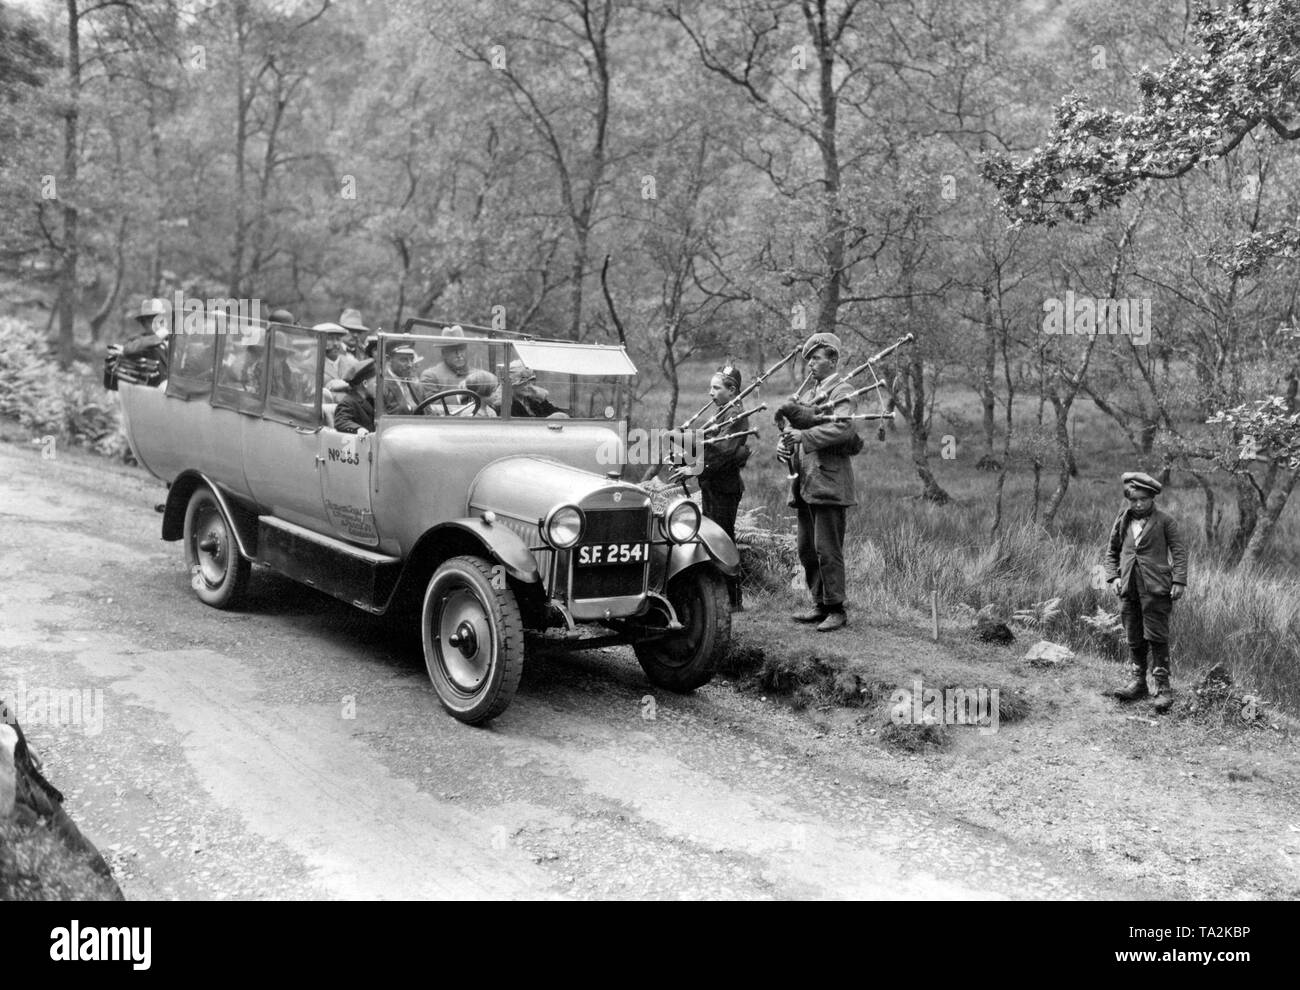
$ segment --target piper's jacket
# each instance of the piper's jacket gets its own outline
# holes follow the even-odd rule
[[[702,490],[707,487],[714,494],[740,497],[746,489],[740,472],[748,461],[751,451],[748,445],[748,437],[738,437],[707,445],[703,458],[703,467],[698,478]],[[723,418],[732,418],[745,412],[743,402],[738,404],[725,414]],[[739,424],[728,429],[728,432],[740,432],[744,428]]]
[[[826,423],[801,431],[798,479],[792,483],[790,506],[797,506],[800,499],[809,505],[856,506],[855,480],[850,456],[843,453],[844,446],[857,433],[854,421]],[[848,396],[855,390],[849,382],[839,379],[831,388],[827,401],[833,402],[833,415],[852,415],[855,411],[855,401]]]
[[[1131,508],[1126,506],[1120,512],[1114,523],[1108,540],[1105,566],[1106,580],[1121,579],[1121,594],[1129,593],[1135,564],[1139,573],[1143,590],[1150,594],[1169,595],[1172,585],[1187,585],[1187,550],[1175,520],[1165,512],[1157,508],[1148,516],[1135,542],[1130,528]]]

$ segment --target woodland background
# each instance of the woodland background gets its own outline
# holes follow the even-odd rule
[[[898,415],[885,443],[857,461],[865,499],[852,533],[867,605],[923,603],[934,587],[964,606],[1040,607],[1042,628],[1117,643],[1093,566],[1118,503],[1118,472],[1140,467],[1170,482],[1166,500],[1193,538],[1193,592],[1174,634],[1197,663],[1230,655],[1238,673],[1300,698],[1300,541],[1289,499],[1300,473],[1296,335],[1300,18],[1295,1],[1221,4],[1143,0],[645,0],[467,0],[463,2],[37,0],[0,6],[0,416],[111,450],[114,414],[92,366],[147,296],[257,297],[311,325],[355,305],[375,327],[422,315],[485,324],[502,312],[509,330],[627,344],[640,368],[636,425],[677,424],[704,401],[708,369],[733,354],[751,376],[815,329],[839,333],[854,363],[910,331],[917,339],[885,368]],[[1043,307],[1066,295],[1151,301],[1152,339],[1045,335]],[[768,424],[763,455],[751,462],[749,507],[773,529],[786,509]]]

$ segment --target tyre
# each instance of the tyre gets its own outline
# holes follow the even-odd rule
[[[679,693],[689,692],[705,684],[712,678],[719,660],[729,648],[731,635],[731,613],[727,588],[724,577],[709,566],[697,566],[675,576],[669,583],[667,596],[685,629],[679,634],[634,645],[636,655],[651,684]]]
[[[479,557],[463,556],[450,559],[437,568],[426,589],[421,614],[423,650],[429,676],[444,708],[457,719],[468,724],[480,724],[502,713],[513,699],[521,677],[524,657],[523,625],[516,597],[503,580],[494,586],[492,565]]]
[[[234,529],[211,488],[201,483],[191,494],[186,510],[183,528],[183,542],[187,566],[191,574],[191,584],[200,600],[214,608],[227,609],[235,607],[245,592],[250,574],[250,562],[241,555],[234,537]]]

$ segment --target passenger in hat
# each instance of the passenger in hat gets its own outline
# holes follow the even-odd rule
[[[857,433],[852,419],[797,429],[787,425],[782,434],[781,448],[790,459],[792,484],[789,504],[797,509],[798,526],[797,549],[813,601],[812,609],[791,616],[798,623],[817,623],[817,631],[833,631],[846,626],[846,581],[843,550],[847,509],[856,504],[854,473],[849,452]],[[802,351],[812,382],[808,393],[799,397],[819,404],[832,403],[832,416],[850,416],[855,410],[851,384],[838,373],[841,345],[838,337],[830,333],[814,333],[805,341]]]
[[[348,351],[359,363],[366,356],[365,349],[371,329],[366,325],[359,310],[351,308],[345,308],[339,318],[337,323],[348,330],[350,335],[345,344]]]
[[[158,298],[150,298],[143,301],[139,311],[134,318],[139,330],[123,344],[118,364],[118,372],[124,379],[153,386],[160,384],[167,377],[168,371],[167,339],[172,332],[171,317],[171,308],[165,300]]]
[[[465,343],[447,343],[439,347],[441,358],[440,362],[422,373],[420,379],[425,397],[444,390],[461,387],[470,370]],[[441,337],[446,338],[464,338],[464,330],[459,324],[442,329]]]
[[[350,332],[344,327],[335,323],[325,322],[316,325],[311,329],[325,333],[323,340],[325,351],[322,380],[324,389],[340,398],[347,390],[346,379],[350,373],[360,362],[345,350],[345,346],[350,337]]]
[[[335,428],[341,432],[352,433],[373,432],[375,427],[375,384],[376,366],[372,358],[361,362],[351,372],[347,380],[348,390],[339,403],[334,414]]]
[[[1113,693],[1122,701],[1135,701],[1150,695],[1146,679],[1148,664],[1156,687],[1154,709],[1163,713],[1173,705],[1173,691],[1170,681],[1169,632],[1172,603],[1183,596],[1188,578],[1187,549],[1175,519],[1155,506],[1155,498],[1162,490],[1161,482],[1142,472],[1125,472],[1120,478],[1128,505],[1123,507],[1111,528],[1105,556],[1105,574],[1112,592],[1121,599],[1121,617],[1129,650],[1132,678],[1129,684]]]
[[[424,396],[414,376],[414,365],[420,360],[413,347],[408,344],[390,343],[386,350],[387,360],[383,393],[384,408],[385,414],[410,415]]]
[[[254,390],[252,384],[255,371],[257,376],[256,380],[260,390],[261,372],[260,367],[265,356],[264,337],[253,336],[236,339],[242,341],[242,354],[227,352],[227,366],[222,372],[222,384],[237,383],[239,387],[248,390]]]
[[[511,415],[516,417],[531,418],[546,418],[563,412],[550,401],[548,390],[537,383],[537,376],[520,358],[510,362],[508,371],[512,387]]]
[[[205,313],[202,332],[179,334],[176,344],[179,354],[175,364],[175,372],[177,376],[210,383],[212,376],[216,341],[226,330],[226,314],[218,309]]]
[[[747,422],[735,418],[744,413],[743,402],[731,406],[724,412],[720,411],[736,398],[741,389],[742,375],[729,359],[710,379],[709,396],[717,410],[715,422],[722,425],[734,419],[735,424],[707,432],[707,436],[720,439],[703,446],[703,466],[698,476],[703,514],[718,524],[734,543],[735,539],[735,523],[739,504],[745,488],[741,472],[751,453],[747,437],[722,439],[733,433],[743,432],[749,428]],[[743,611],[741,581],[739,575],[726,578],[732,610]],[[683,467],[670,474],[670,480],[684,482],[689,476]],[[701,431],[701,439],[705,438],[705,431]]]
[[[270,362],[271,370],[269,388],[269,396],[300,404],[314,403],[316,390],[308,375],[293,368],[289,360],[297,353],[289,339],[277,332]],[[255,393],[260,393],[263,370],[268,363],[262,358],[251,367],[248,380],[248,389]],[[259,345],[250,345],[250,350]]]

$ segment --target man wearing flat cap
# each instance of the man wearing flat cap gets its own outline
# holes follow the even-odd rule
[[[1148,666],[1156,687],[1154,709],[1164,712],[1172,706],[1173,692],[1170,684],[1169,629],[1172,603],[1183,595],[1187,582],[1187,550],[1174,518],[1155,507],[1154,500],[1163,488],[1159,481],[1142,472],[1126,472],[1121,478],[1128,505],[1121,510],[1110,532],[1105,559],[1105,575],[1114,594],[1122,599],[1121,615],[1130,654],[1132,681],[1113,693],[1122,701],[1137,701],[1149,695],[1146,677]]]
[[[373,432],[375,427],[374,389],[375,385],[375,362],[368,358],[352,370],[347,379],[348,390],[337,406],[334,416],[335,429],[346,433]]]
[[[346,349],[350,333],[345,327],[335,323],[326,322],[314,325],[312,330],[325,332],[323,338],[325,353],[322,381],[325,392],[325,402],[338,402],[347,390],[346,379],[360,362],[354,359]]]
[[[817,623],[817,631],[830,632],[847,625],[845,610],[846,586],[843,548],[847,509],[856,504],[854,477],[848,445],[857,437],[853,420],[822,423],[802,430],[786,427],[782,437],[783,448],[792,452],[798,469],[793,481],[790,503],[798,513],[798,553],[813,602],[811,610],[793,615],[794,622]],[[801,352],[814,382],[811,395],[832,404],[832,416],[853,415],[852,385],[837,373],[842,346],[836,334],[815,332],[805,343]]]
[[[384,413],[399,415],[410,415],[424,396],[414,376],[414,365],[419,359],[413,347],[408,344],[389,345],[386,349],[387,361],[383,393]]]

